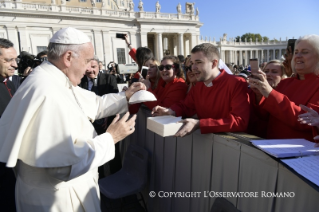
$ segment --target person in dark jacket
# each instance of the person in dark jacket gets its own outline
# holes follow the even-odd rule
[[[14,85],[8,78],[13,75],[17,66],[17,52],[13,47],[13,43],[6,39],[0,38],[0,119],[5,109],[9,103],[16,90]],[[15,202],[15,185],[16,179],[13,171],[11,168],[7,168],[5,163],[0,162],[0,205],[1,211],[6,211],[10,212],[12,211],[16,211]],[[0,135],[1,137],[5,135]]]
[[[118,93],[117,81],[116,77],[111,74],[100,73],[99,71],[98,58],[95,56],[91,62],[91,66],[86,71],[86,76],[83,77],[79,86],[87,90],[94,92],[98,95],[102,96],[109,93]],[[121,161],[119,149],[119,144],[115,144],[115,158],[107,163],[103,166],[99,167],[99,171],[100,179],[107,175],[111,173],[112,174],[120,170],[122,166],[121,165]],[[112,116],[105,119],[96,120],[92,123],[98,135],[104,133],[113,120],[115,116]]]

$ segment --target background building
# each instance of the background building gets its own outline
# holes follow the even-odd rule
[[[196,45],[205,42],[209,42],[219,47],[222,59],[227,63],[241,64],[246,65],[250,58],[258,57],[262,61],[267,61],[274,58],[279,59],[284,52],[288,41],[260,43],[252,42],[234,42],[234,39],[227,39],[226,33],[218,42],[205,39],[200,39],[200,28],[203,24],[199,20],[198,11],[195,11],[193,3],[185,3],[184,10],[180,4],[176,6],[176,14],[161,13],[159,8],[154,12],[145,12],[140,1],[138,13],[134,11],[134,6],[131,0],[24,0],[17,0],[15,1],[0,1],[0,8],[1,21],[0,28],[0,37],[9,39],[15,44],[15,48],[20,52],[25,51],[35,55],[47,47],[49,40],[56,31],[64,27],[72,26],[81,30],[89,36],[95,48],[95,54],[105,63],[113,61],[123,64],[132,63],[132,59],[128,55],[128,49],[123,40],[116,38],[116,33],[125,33],[129,35],[131,43],[133,47],[147,46],[154,52],[156,58],[160,59],[166,54],[183,55],[185,56],[190,54],[190,50]]]
[[[79,29],[86,33],[90,38],[95,48],[95,53],[100,59],[106,63],[113,61],[124,64],[133,62],[128,55],[128,49],[124,40],[116,39],[116,33],[127,33],[130,37],[130,41],[133,47],[148,46],[159,60],[164,54],[187,55],[192,47],[198,44],[201,24],[198,17],[195,14],[178,12],[174,14],[156,12],[132,11],[130,5],[130,1],[96,0],[88,2],[87,0],[48,0],[36,2],[28,0],[18,1],[4,1],[0,2],[0,13],[2,18],[0,28],[0,37],[9,39],[14,43],[15,47],[18,51],[27,51],[32,54],[36,54],[46,48],[52,35],[61,28],[71,26]]]
[[[235,38],[229,38],[227,41],[227,34],[225,34],[221,37],[219,42],[215,42],[215,37],[212,42],[210,38],[209,39],[205,38],[204,40],[201,36],[199,43],[203,43],[207,42],[211,43],[219,48],[221,55],[222,60],[226,63],[231,63],[241,65],[249,65],[249,59],[254,58],[258,58],[260,62],[267,62],[274,59],[281,59],[284,54],[287,46],[288,38],[284,41],[281,40],[277,41],[274,39],[273,41],[261,42],[245,41],[247,42],[235,42]]]

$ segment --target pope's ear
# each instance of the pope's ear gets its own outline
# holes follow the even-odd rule
[[[64,65],[67,67],[70,67],[71,66],[71,62],[73,58],[72,57],[73,52],[71,51],[66,51],[63,55],[62,57]]]

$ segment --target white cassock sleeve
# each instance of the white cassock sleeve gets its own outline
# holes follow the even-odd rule
[[[88,152],[82,160],[75,164],[66,167],[46,168],[47,173],[51,176],[60,180],[67,181],[77,177],[93,169],[95,169],[104,164],[115,157],[115,150],[114,141],[112,137],[109,133],[104,133],[87,142],[90,148],[89,148]]]
[[[60,167],[46,168],[47,173],[51,176],[60,180],[67,181],[77,177],[93,169],[95,169],[104,164],[115,157],[115,150],[114,141],[112,137],[109,133],[104,133],[94,138],[86,141],[89,148],[87,150],[87,154],[83,154],[80,161],[70,166]],[[92,121],[96,119],[113,115],[119,112],[123,112],[127,111],[127,102],[125,92],[121,92],[118,94],[110,94],[99,97],[89,92],[81,90],[78,96],[80,97],[83,109],[85,110]],[[85,104],[94,101],[97,103],[95,108],[90,107],[91,104]],[[121,106],[121,105],[125,104],[125,107]],[[122,107],[122,110],[118,109]]]

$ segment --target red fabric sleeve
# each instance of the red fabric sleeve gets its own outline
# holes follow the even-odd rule
[[[281,93],[273,89],[269,95],[268,98],[263,98],[260,103],[260,105],[263,109],[267,110],[270,114],[280,120],[287,125],[297,130],[308,129],[309,129],[309,126],[304,124],[300,124],[298,120],[298,115],[299,115],[305,112],[297,105],[294,102],[290,101],[288,97]],[[319,112],[319,106],[309,102],[306,106],[311,108],[316,111]],[[318,98],[319,100],[319,95]]]
[[[139,73],[141,72],[137,71],[134,75],[133,77],[134,79],[138,79],[139,81],[140,77],[140,74]]]
[[[231,110],[224,118],[216,119],[209,118],[205,119],[200,119],[200,129],[202,134],[210,133],[225,132],[236,132],[245,131],[248,125],[250,112],[249,98],[248,93],[247,82],[239,81],[233,93],[231,100]]]
[[[134,48],[132,48],[130,52],[129,53],[129,54],[134,61],[136,62],[136,49]]]
[[[130,114],[136,114],[138,112],[141,105],[141,103],[139,103],[135,104],[129,105],[129,110]]]
[[[191,117],[196,114],[196,111],[194,103],[195,102],[193,98],[195,94],[194,95],[194,90],[196,89],[191,89],[184,100],[180,101],[179,102],[175,104],[170,107],[175,113],[176,117],[182,116],[183,118],[190,117]]]
[[[170,86],[170,87],[168,91],[164,91],[164,88],[159,90],[158,91],[156,96],[157,100],[158,101],[148,102],[143,103],[151,110],[156,106],[159,105],[163,107],[167,107],[168,108],[172,105],[184,99],[186,95],[187,89],[187,85],[183,82],[177,82]]]

